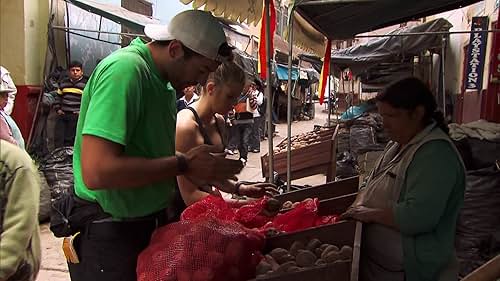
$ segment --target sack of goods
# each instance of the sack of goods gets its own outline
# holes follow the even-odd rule
[[[181,281],[186,280],[197,281],[236,280],[247,280],[254,277],[256,268],[262,258],[261,251],[264,246],[264,237],[258,233],[242,226],[238,223],[214,218],[200,217],[199,219],[177,222],[160,228],[153,234],[150,244],[139,256],[137,266],[137,281]]]

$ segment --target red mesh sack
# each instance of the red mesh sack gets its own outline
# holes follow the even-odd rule
[[[272,223],[275,228],[281,231],[287,232],[291,232],[305,229],[310,228],[316,226],[316,222],[320,217],[318,214],[318,210],[319,202],[318,198],[314,198],[316,199],[305,200],[299,203],[296,207],[289,211],[285,213],[279,214],[275,217]]]
[[[173,223],[158,229],[153,235],[149,246],[139,255],[137,265],[137,281],[194,281],[247,280],[255,277],[255,270],[262,257],[260,253],[264,245],[264,237],[256,232],[242,226],[236,222],[224,221],[212,218],[203,218],[195,220]]]
[[[239,222],[245,226],[249,228],[261,228],[269,222],[273,220],[273,217],[270,217],[262,215],[262,211],[265,207],[267,202],[269,199],[267,196],[258,200],[254,201],[235,210],[235,220]]]
[[[218,218],[222,220],[229,220],[233,221],[235,218],[235,213],[228,203],[220,196],[213,195],[209,195],[203,199],[191,205],[185,209],[181,215],[181,220],[192,220],[197,219],[203,217],[211,217]]]

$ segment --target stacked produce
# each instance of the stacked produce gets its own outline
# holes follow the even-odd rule
[[[320,143],[324,135],[320,134],[328,129],[321,129],[323,130],[318,130],[304,133],[296,135],[291,137],[291,149],[293,150]],[[274,150],[274,153],[277,154],[282,152],[286,152],[287,148],[287,143],[286,139],[280,143]],[[333,130],[332,133],[333,135]]]
[[[257,265],[256,273],[258,278],[274,276],[290,272],[296,272],[326,265],[332,265],[338,263],[351,263],[352,259],[353,251],[352,247],[348,246],[339,247],[334,245],[323,243],[318,239],[315,238],[305,243],[301,241],[296,241],[291,245],[290,249],[278,248],[273,249],[269,254],[265,255],[264,259]]]

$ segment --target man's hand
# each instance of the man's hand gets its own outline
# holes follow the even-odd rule
[[[253,198],[259,198],[264,196],[268,196],[272,197],[277,194],[278,194],[278,190],[277,190],[275,185],[270,183],[264,183],[245,184],[241,184],[240,189],[240,195],[242,195]]]
[[[58,109],[57,112],[58,115],[64,115],[65,114],[64,111],[63,111],[60,109]]]
[[[355,206],[350,208],[344,213],[339,217],[342,219],[346,219],[350,218],[366,223],[370,223],[377,222],[377,218],[379,215],[381,210],[380,209],[370,208],[363,206]]]
[[[222,153],[222,148],[217,146],[202,145],[192,149],[185,154],[188,166],[187,172],[183,175],[194,184],[200,187],[211,186],[219,186],[224,182],[230,179],[233,180],[237,180],[236,175],[240,173],[243,168],[243,164],[240,160],[226,159]]]

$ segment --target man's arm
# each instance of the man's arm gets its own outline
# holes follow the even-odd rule
[[[123,188],[129,188],[138,187],[166,180],[174,177],[180,173],[176,157],[171,157],[152,159],[145,158],[124,156],[122,145],[91,135],[83,135],[81,158],[83,180],[89,189],[99,189],[108,187]]]
[[[38,222],[38,201],[40,189],[39,185],[38,176],[34,171],[34,168],[22,167],[16,170],[11,183],[7,183],[7,201],[2,228],[3,230],[0,234],[0,280],[5,280],[15,273],[18,267],[22,261]]]

